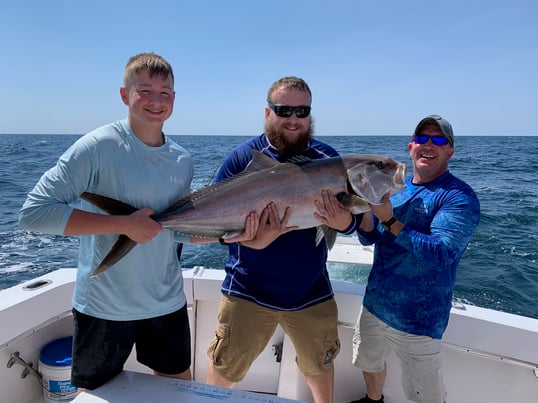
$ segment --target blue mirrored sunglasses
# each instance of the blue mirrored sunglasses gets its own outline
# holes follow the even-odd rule
[[[423,144],[427,143],[430,138],[431,140],[434,145],[441,146],[448,145],[449,141],[446,137],[440,136],[433,136],[425,134],[415,134],[413,138],[413,141],[418,144]]]
[[[289,118],[294,112],[297,118],[305,118],[309,116],[312,107],[306,105],[298,106],[276,105],[272,102],[268,102],[268,106],[274,111],[277,116],[284,118]]]

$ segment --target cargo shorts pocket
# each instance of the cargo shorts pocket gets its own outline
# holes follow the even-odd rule
[[[340,350],[340,343],[339,339],[336,339],[336,340],[326,346],[327,348],[324,355],[323,360],[321,364],[321,367],[325,369],[332,367],[333,365],[334,360],[338,354]]]
[[[212,362],[214,366],[220,366],[225,364],[225,360],[224,358],[229,345],[229,326],[224,324],[219,324],[214,336],[210,343],[208,347],[207,353],[209,358]]]

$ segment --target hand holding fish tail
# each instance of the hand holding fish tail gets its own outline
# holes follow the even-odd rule
[[[350,212],[347,208],[343,207],[332,192],[328,190],[322,190],[322,201],[315,199],[315,204],[318,211],[313,213],[316,219],[329,227],[339,231],[343,231],[348,228],[352,221],[352,217]]]
[[[143,208],[127,216],[123,216],[125,219],[125,226],[124,231],[121,232],[137,243],[146,243],[150,241],[163,230],[161,225],[150,217],[154,212],[154,210],[150,208]]]
[[[259,223],[255,238],[246,242],[240,242],[244,245],[254,249],[263,249],[269,245],[281,235],[299,228],[296,226],[287,226],[291,214],[291,210],[288,206],[281,221],[276,203],[270,202],[263,211],[259,221]]]
[[[70,217],[64,230],[64,235],[73,236],[103,234],[109,234],[124,235],[137,243],[146,243],[163,230],[161,224],[151,218],[155,210],[148,208],[144,208],[128,214],[115,215],[111,214],[101,214],[78,209],[74,209]]]

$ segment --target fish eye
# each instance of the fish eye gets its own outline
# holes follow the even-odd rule
[[[381,170],[385,168],[385,164],[381,161],[375,161],[374,166],[375,164],[376,168],[380,169]]]

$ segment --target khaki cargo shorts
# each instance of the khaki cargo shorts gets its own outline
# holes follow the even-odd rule
[[[240,298],[222,295],[218,315],[218,323],[215,335],[208,348],[208,356],[217,372],[230,382],[239,382],[244,378],[253,361],[263,351],[279,324],[295,346],[297,364],[302,373],[307,376],[319,376],[333,366],[333,362],[340,349],[337,326],[337,307],[334,299],[297,311],[281,311],[267,308]]]

